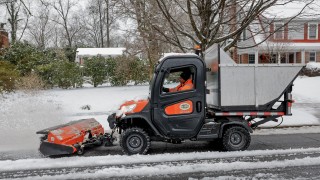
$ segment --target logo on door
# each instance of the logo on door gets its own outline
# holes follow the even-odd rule
[[[186,103],[184,103],[180,105],[180,109],[184,111],[191,109],[190,108],[190,104]]]
[[[193,112],[193,104],[191,100],[187,100],[182,102],[174,104],[173,104],[169,106],[165,107],[165,113],[168,115],[176,115],[185,114],[189,114]]]

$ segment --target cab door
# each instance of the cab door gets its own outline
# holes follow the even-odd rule
[[[171,138],[191,138],[196,136],[200,129],[204,121],[205,115],[205,66],[203,61],[196,55],[183,55],[181,56],[173,56],[163,59],[158,66],[157,71],[157,76],[151,92],[152,112],[153,117],[152,118],[154,124],[164,136]],[[165,88],[173,88],[179,85],[178,77],[174,77],[186,71],[190,73],[190,79],[192,79],[193,88],[185,90],[180,90],[172,92],[163,92]],[[176,83],[170,87],[169,87],[171,82]]]

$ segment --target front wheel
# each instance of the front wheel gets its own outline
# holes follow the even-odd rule
[[[222,144],[223,150],[228,151],[241,151],[246,150],[249,146],[251,141],[251,137],[250,134],[247,129],[238,126],[234,126],[225,130],[225,131],[222,138]]]
[[[135,127],[133,128],[129,128],[125,130],[124,131],[121,135],[120,142],[120,146],[122,147],[122,151],[126,154],[130,155],[137,154],[146,154],[150,146],[150,138],[146,132],[143,129]]]

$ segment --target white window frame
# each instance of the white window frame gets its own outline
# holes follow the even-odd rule
[[[255,64],[255,54],[248,54],[248,64]],[[254,57],[253,62],[254,63],[250,63],[250,56],[253,56]]]
[[[312,22],[314,23],[308,23],[308,39],[313,40],[318,39],[318,25],[319,27],[318,23]],[[316,37],[314,38],[310,38],[310,25],[316,25]]]
[[[309,62],[317,62],[317,52],[315,51],[310,51],[309,54]],[[314,61],[311,61],[311,53],[314,53]]]
[[[273,33],[274,37],[274,39],[277,39],[281,40],[285,39],[284,34],[285,28],[284,23],[278,22],[276,23],[274,23],[273,31],[274,35]],[[282,38],[281,39],[277,38],[276,38],[276,34],[281,32],[277,32],[277,28],[276,27],[277,25],[281,25],[282,27]],[[279,30],[281,30],[280,28]]]

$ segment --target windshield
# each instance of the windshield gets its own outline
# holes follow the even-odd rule
[[[151,92],[155,82],[156,76],[158,74],[154,73],[152,78],[150,82],[149,89],[149,93],[148,98],[151,99]]]
[[[152,78],[149,84],[149,93],[148,98],[151,99],[151,92],[156,80],[157,74],[159,71],[160,66],[159,63],[160,65],[159,61],[155,66],[154,71],[154,73]]]

